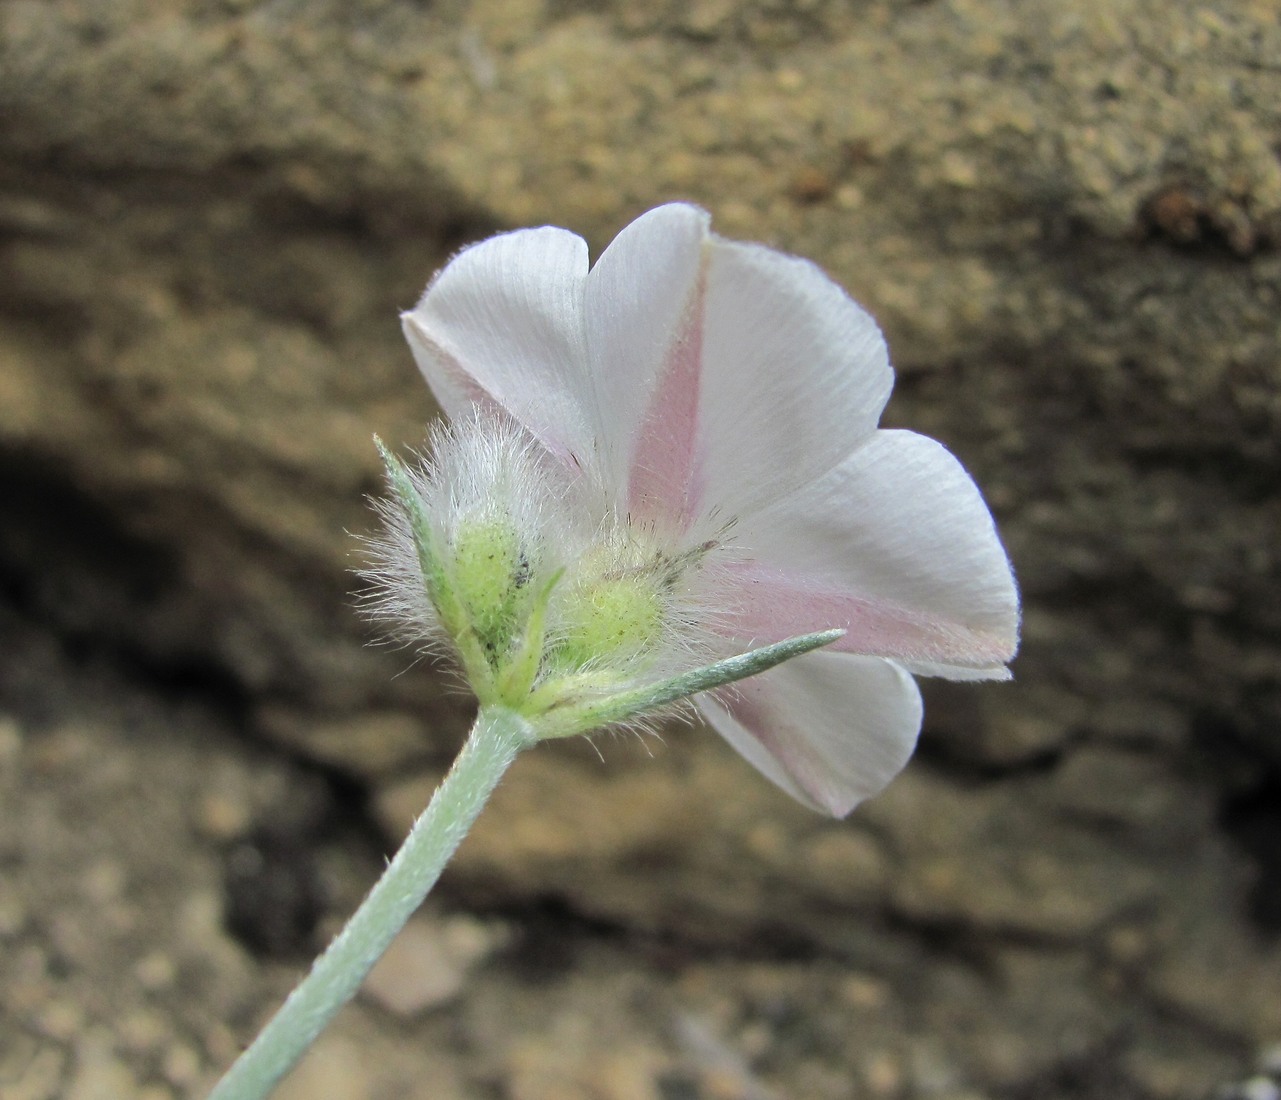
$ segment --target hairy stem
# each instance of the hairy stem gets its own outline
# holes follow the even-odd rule
[[[365,976],[427,895],[518,752],[534,740],[533,730],[521,716],[503,708],[483,708],[460,754],[394,858],[355,914],[268,1024],[215,1087],[208,1100],[259,1100],[266,1097],[360,986]]]

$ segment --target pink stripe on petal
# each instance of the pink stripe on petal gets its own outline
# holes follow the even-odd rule
[[[767,644],[823,629],[842,628],[848,633],[830,646],[830,650],[899,660],[981,667],[1005,663],[1014,655],[1014,642],[991,632],[921,610],[837,588],[820,580],[769,570],[751,563],[731,563],[725,568],[734,590],[729,609],[720,616],[717,629],[757,644]]]
[[[697,445],[701,383],[706,275],[705,254],[697,282],[658,376],[648,409],[642,419],[633,453],[629,479],[627,505],[633,520],[657,523],[673,536],[685,533],[693,523],[702,500],[702,477]]]

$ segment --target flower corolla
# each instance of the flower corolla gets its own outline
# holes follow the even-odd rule
[[[882,788],[910,758],[921,727],[922,706],[914,675],[1003,680],[1017,646],[1018,602],[1013,576],[987,507],[971,478],[946,448],[916,433],[877,427],[894,380],[884,340],[873,319],[815,265],[768,248],[719,238],[701,208],[673,203],[631,222],[590,267],[586,242],[566,230],[547,227],[509,232],[464,249],[439,272],[402,323],[415,358],[452,427],[437,434],[431,466],[401,487],[423,514],[396,521],[385,570],[428,592],[426,604],[387,588],[399,612],[452,639],[478,692],[543,694],[544,708],[562,704],[565,691],[591,692],[828,628],[846,632],[831,645],[695,700],[705,719],[763,774],[806,805],[839,817]],[[414,524],[434,532],[411,562]]]

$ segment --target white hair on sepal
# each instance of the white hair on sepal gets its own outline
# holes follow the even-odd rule
[[[478,410],[470,417],[455,422],[435,424],[430,434],[431,456],[424,480],[432,495],[423,498],[427,513],[437,521],[439,535],[455,531],[460,521],[486,515],[509,517],[516,529],[536,544],[531,549],[542,550],[548,524],[565,523],[571,518],[555,506],[564,495],[564,487],[552,484],[555,476],[550,456],[531,435],[508,417],[485,415]]]
[[[449,642],[427,588],[410,519],[394,494],[370,498],[370,502],[380,522],[376,534],[357,536],[365,560],[357,572],[367,586],[357,594],[358,608],[363,615],[380,626],[385,639],[395,644],[420,646],[434,657],[449,649]],[[427,459],[420,455],[404,466],[420,498],[424,495]]]
[[[527,430],[493,407],[480,409],[430,430],[427,454],[417,453],[404,463],[384,451],[390,493],[374,503],[383,523],[381,533],[365,541],[370,565],[361,572],[371,587],[361,601],[368,616],[388,626],[391,639],[456,659],[476,694],[523,707],[528,692],[535,707],[589,706],[624,691],[645,688],[731,655],[725,635],[727,572],[737,558],[728,523],[696,546],[676,547],[648,522],[635,523],[596,479],[550,452]],[[658,719],[692,718],[692,703],[666,705],[653,715],[621,721],[644,734]]]
[[[568,506],[572,496],[549,454],[528,432],[507,417],[482,414],[479,410],[472,416],[432,426],[426,448],[399,464],[427,530],[420,533],[388,470],[388,493],[371,501],[382,523],[377,534],[361,538],[368,564],[358,571],[369,586],[360,596],[361,611],[384,627],[391,641],[422,646],[435,655],[451,652],[455,647],[433,597],[430,578],[424,576],[418,537],[427,537],[435,555],[447,562],[461,531],[471,525],[495,522],[517,534],[521,568],[531,582],[560,568],[566,548],[581,545],[582,535],[574,531],[574,522],[582,512]]]

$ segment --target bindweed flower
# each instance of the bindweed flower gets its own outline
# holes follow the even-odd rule
[[[722,735],[777,785],[814,809],[840,817],[881,788],[906,764],[923,718],[914,674],[1002,680],[1017,646],[1018,602],[1011,570],[980,492],[943,447],[914,433],[877,428],[893,382],[884,341],[871,318],[815,266],[766,248],[712,236],[706,212],[679,204],[657,208],[626,227],[590,270],[585,242],[567,231],[548,227],[504,234],[466,249],[439,272],[403,323],[414,355],[450,422],[434,431],[429,458],[408,466],[382,450],[392,496],[380,504],[386,532],[373,542],[373,609],[397,623],[404,635],[454,655],[481,706],[454,763],[369,895],[262,1031],[216,1085],[209,1100],[263,1100],[339,1010],[425,897],[519,751],[542,740],[646,719],[691,699]]]
[[[968,474],[940,444],[914,433],[877,428],[893,379],[883,338],[870,316],[814,265],[774,250],[715,237],[705,211],[680,203],[654,209],[625,228],[589,270],[586,243],[564,229],[540,228],[507,233],[467,248],[438,273],[403,324],[415,358],[451,424],[436,434],[428,466],[415,470],[388,459],[395,495],[378,570],[385,608],[456,654],[479,699],[537,719],[546,736],[576,732],[608,712],[599,702],[719,658],[830,628],[845,632],[830,645],[695,700],[709,723],[768,778],[813,808],[839,817],[882,788],[907,762],[919,733],[923,711],[914,675],[1003,680],[1017,645],[1018,603],[1012,573],[986,505]]]

